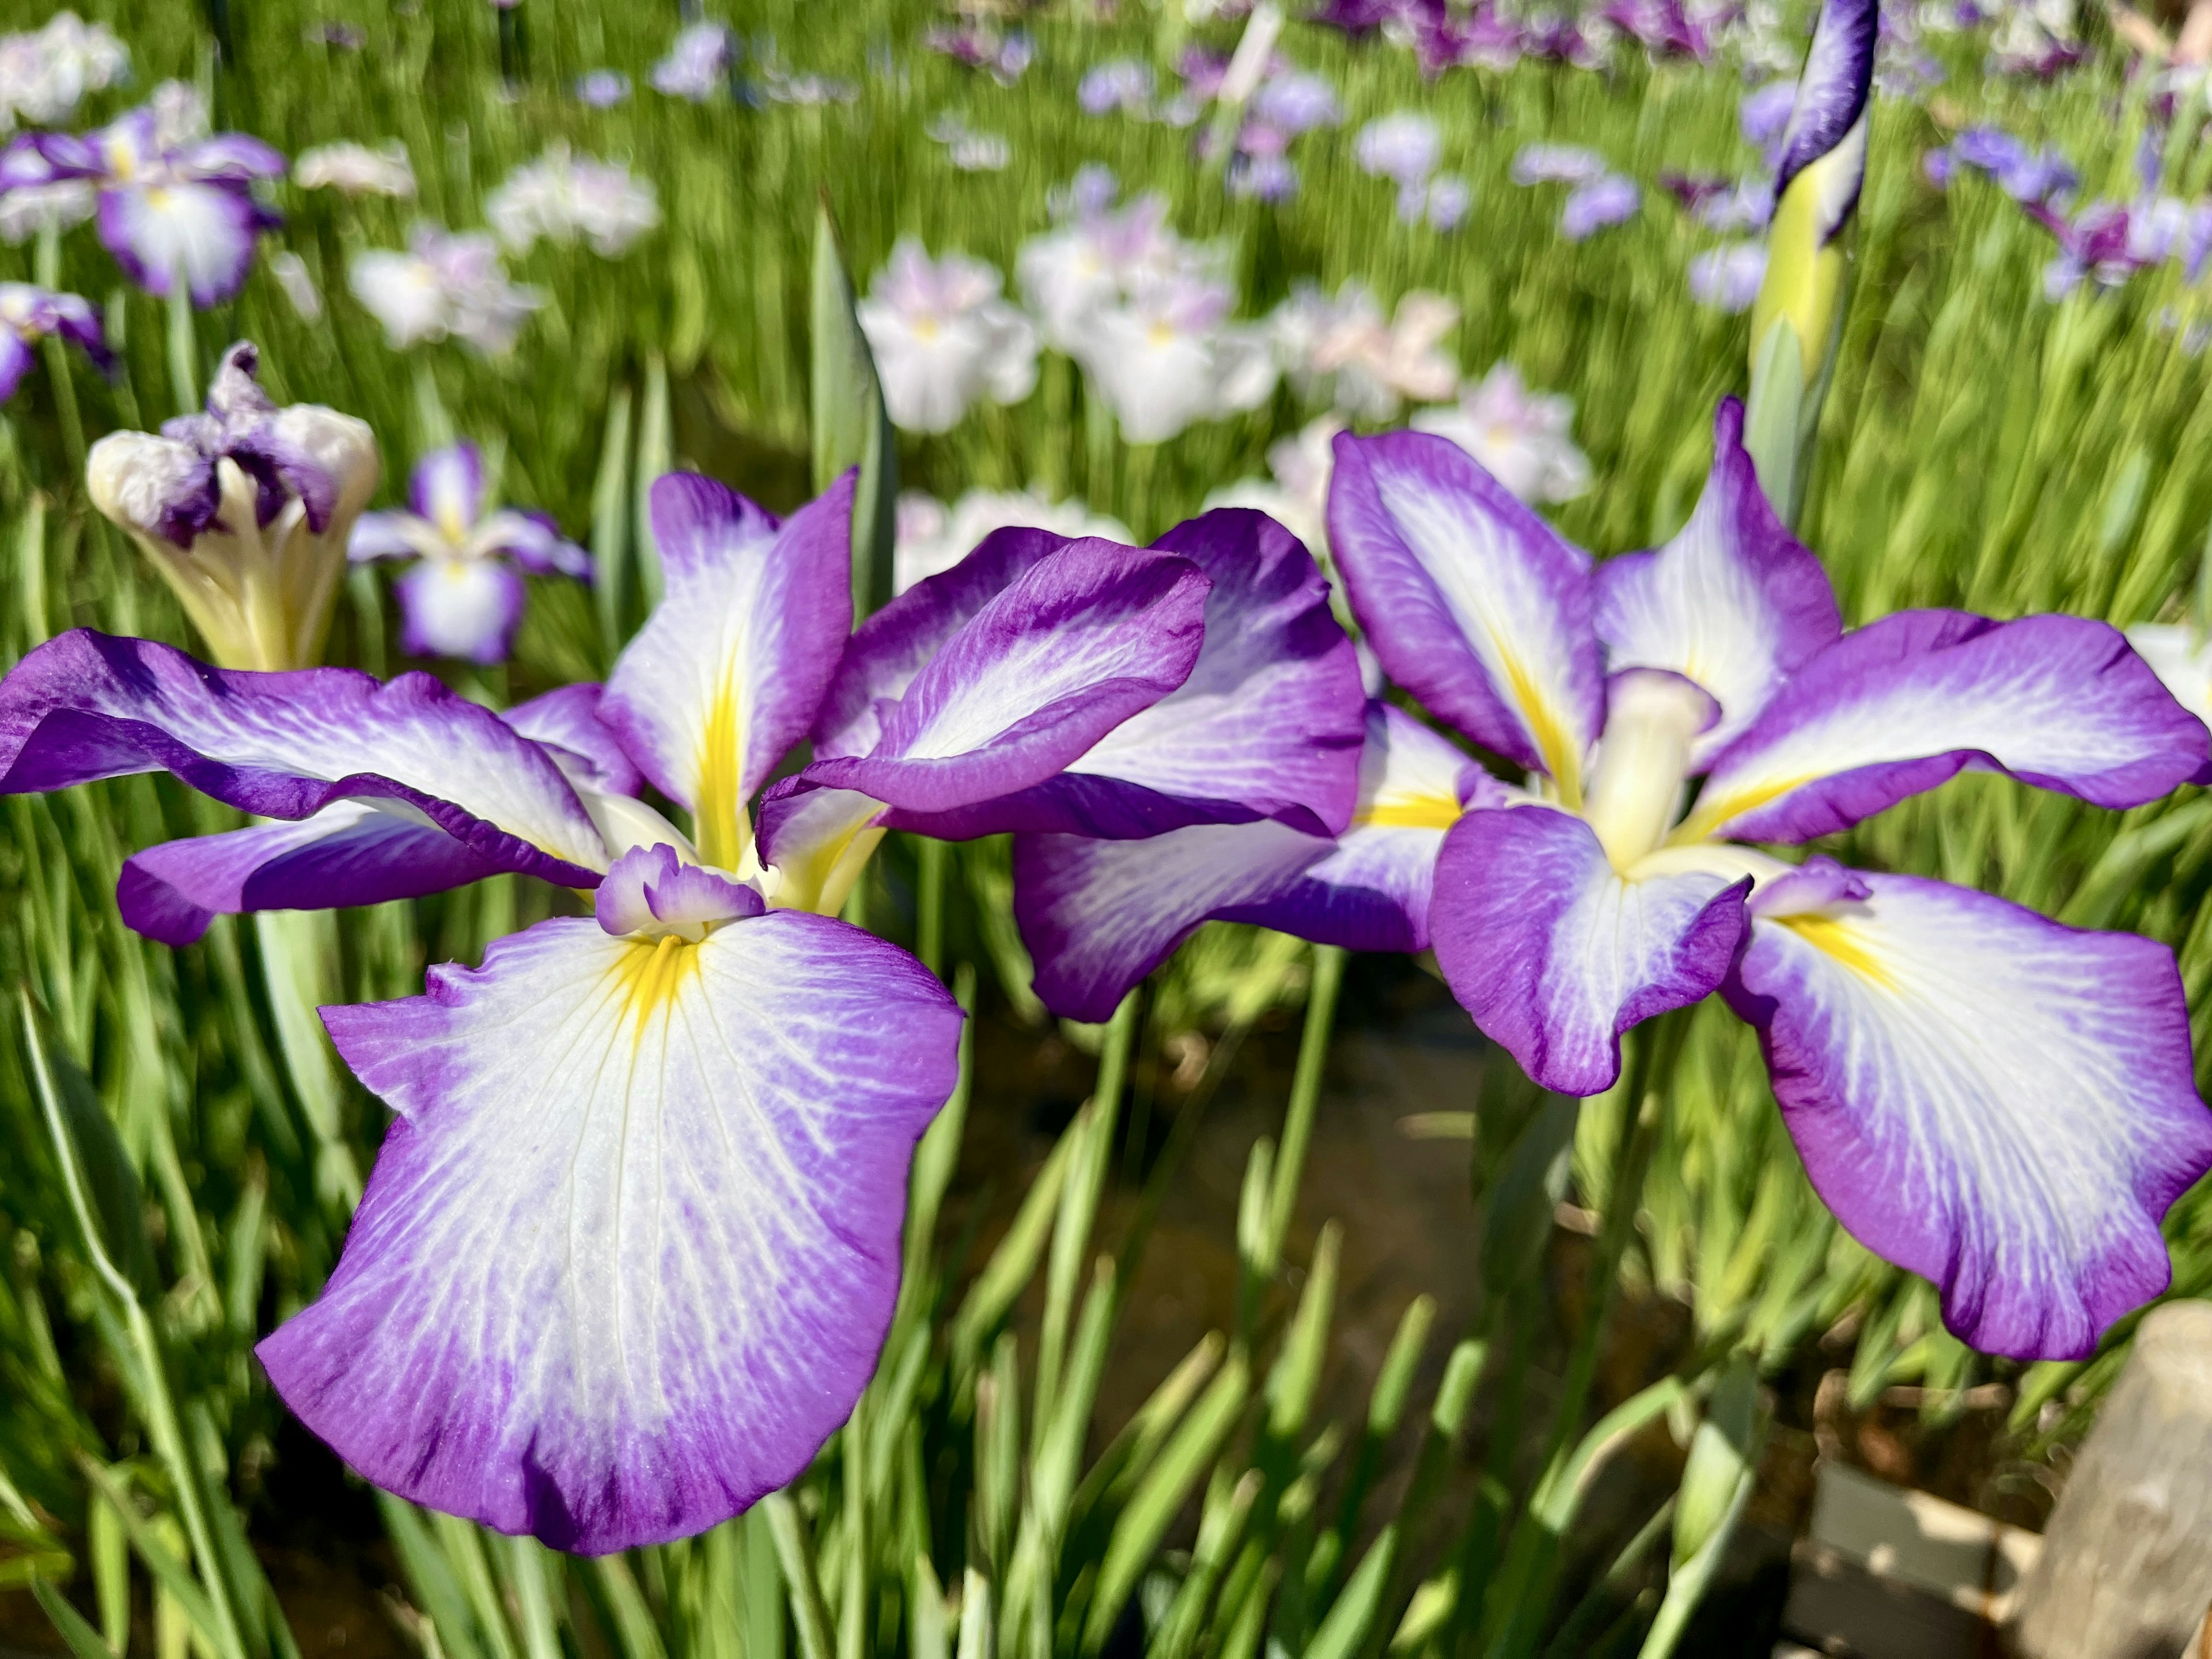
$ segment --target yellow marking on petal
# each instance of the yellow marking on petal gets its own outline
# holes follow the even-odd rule
[[[634,1036],[641,1039],[651,1023],[673,1004],[687,982],[699,972],[698,946],[671,934],[652,941],[638,940],[631,943],[613,970],[625,1018],[635,1022]]]
[[[1821,774],[1809,772],[1759,785],[1715,799],[1701,799],[1691,814],[1668,835],[1665,845],[1685,845],[1708,839],[1728,823],[1815,781]]]
[[[1581,807],[1580,746],[1571,738],[1520,659],[1501,646],[1500,658],[1512,695],[1535,744],[1546,771],[1559,785],[1561,800],[1571,811]]]
[[[744,802],[739,793],[743,754],[744,724],[740,695],[732,675],[726,673],[710,706],[702,741],[696,798],[694,804],[694,835],[703,863],[733,871],[740,866],[748,838]]]
[[[1883,989],[1894,991],[1898,986],[1886,969],[1844,921],[1817,912],[1772,919],[1840,964]]]
[[[1447,794],[1408,794],[1379,798],[1352,816],[1351,828],[1405,828],[1447,830],[1463,816],[1464,810],[1455,797]]]

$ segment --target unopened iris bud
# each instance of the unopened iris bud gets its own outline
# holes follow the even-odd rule
[[[366,422],[318,404],[274,405],[257,380],[258,352],[244,342],[228,350],[209,392],[205,412],[167,422],[160,434],[124,431],[100,440],[88,458],[88,484],[94,506],[131,536],[175,592],[218,665],[274,671],[319,664],[353,525],[375,489],[379,470],[374,439]]]
[[[1865,173],[1873,67],[1880,16],[1875,0],[1825,0],[1784,136],[1765,276],[1752,312],[1748,445],[1756,458],[1761,483],[1785,519],[1794,519],[1802,483],[1798,453],[1816,418],[1840,316],[1845,263],[1840,239],[1856,209]]]

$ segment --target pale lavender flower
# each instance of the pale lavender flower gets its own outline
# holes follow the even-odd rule
[[[85,23],[72,11],[57,13],[39,31],[0,37],[0,133],[11,130],[18,119],[37,125],[51,125],[67,118],[87,93],[101,89],[124,78],[128,68],[128,50],[104,25]]]
[[[492,236],[482,233],[453,234],[434,225],[416,225],[407,252],[373,250],[356,255],[349,270],[349,284],[356,296],[383,325],[393,349],[454,337],[488,356],[510,350],[530,314],[546,302],[543,293],[509,283]]]
[[[1401,112],[1372,120],[1361,129],[1354,140],[1354,155],[1358,165],[1370,175],[1392,179],[1403,186],[1425,184],[1441,157],[1441,137],[1436,123],[1425,116],[1410,112]]]
[[[320,293],[302,258],[289,250],[271,256],[269,270],[300,319],[311,325],[319,321],[324,313]]]
[[[653,88],[663,94],[702,103],[726,88],[727,74],[736,57],[737,42],[728,26],[717,21],[703,21],[688,26],[679,33],[668,54],[655,64],[649,79]]]
[[[1235,294],[1229,284],[1186,271],[1139,281],[1121,301],[1090,312],[1073,353],[1116,416],[1125,442],[1150,443],[1173,438],[1192,422],[1255,407],[1270,395],[1277,376],[1266,331],[1228,320]]]
[[[1085,325],[1090,313],[1125,296],[1137,283],[1180,273],[1203,274],[1217,262],[1181,238],[1168,224],[1166,199],[1150,192],[1117,208],[1118,185],[1110,170],[1093,165],[1079,170],[1071,185],[1051,193],[1058,228],[1025,242],[1017,258],[1017,275],[1030,310],[1040,319],[1046,342],[1073,356],[1088,336]]]
[[[933,434],[951,430],[980,399],[1011,405],[1026,398],[1036,383],[1039,336],[1033,322],[1001,296],[1001,276],[993,266],[956,252],[933,259],[918,239],[902,237],[857,310],[880,375],[886,410],[894,424],[905,430]]]
[[[1430,227],[1438,231],[1448,232],[1456,229],[1463,222],[1473,204],[1473,186],[1456,174],[1441,173],[1431,179],[1427,187],[1424,214]]]
[[[1692,296],[1700,302],[1734,316],[1749,309],[1756,299],[1766,267],[1766,249],[1762,243],[1744,240],[1695,256],[1689,264],[1688,283]]]
[[[946,148],[949,160],[957,169],[965,172],[1002,172],[1012,162],[1012,144],[1002,136],[973,131],[956,112],[945,112],[934,118],[925,126],[925,135]]]
[[[583,239],[603,258],[617,258],[661,221],[653,188],[617,163],[573,157],[564,143],[556,143],[537,161],[517,167],[484,203],[485,216],[505,245],[520,254],[541,238],[562,246]]]
[[[1094,66],[1084,75],[1078,85],[1078,104],[1085,112],[1095,117],[1119,113],[1142,118],[1152,111],[1155,83],[1151,66],[1134,59],[1116,59]]]
[[[578,79],[574,93],[580,102],[593,109],[608,109],[626,100],[631,94],[631,82],[628,76],[608,68],[591,70]]]
[[[1570,240],[1583,240],[1599,231],[1624,222],[1634,216],[1641,202],[1638,186],[1622,175],[1607,173],[1581,185],[1571,193],[1562,210],[1560,230]]]
[[[1405,402],[1435,403],[1451,397],[1461,378],[1458,360],[1442,343],[1460,321],[1460,307],[1442,295],[1425,290],[1410,291],[1400,300],[1394,317],[1388,317],[1373,293],[1361,283],[1349,282],[1332,298],[1311,284],[1300,287],[1275,313],[1269,323],[1279,359],[1302,398],[1311,403],[1326,402],[1347,416],[1380,421],[1394,419]]]
[[[1558,503],[1582,495],[1591,482],[1588,459],[1572,441],[1573,400],[1565,396],[1529,392],[1515,366],[1501,362],[1482,380],[1468,383],[1457,404],[1416,410],[1409,419],[1413,428],[1447,437],[1469,454],[1518,498],[1525,501]]]
[[[1746,94],[1741,101],[1739,114],[1741,131],[1745,143],[1764,153],[1781,139],[1796,99],[1798,82],[1791,78],[1772,81]]]
[[[1225,172],[1224,185],[1231,196],[1276,203],[1290,199],[1297,191],[1299,177],[1296,166],[1279,153],[1244,153],[1233,156]]]
[[[1251,119],[1292,138],[1322,126],[1340,125],[1344,116],[1334,88],[1322,76],[1306,71],[1295,71],[1267,79],[1254,95],[1249,106]]]
[[[1547,143],[1524,145],[1516,154],[1509,167],[1509,176],[1514,184],[1527,186],[1545,183],[1584,184],[1601,177],[1607,171],[1604,160],[1593,151],[1577,146]]]

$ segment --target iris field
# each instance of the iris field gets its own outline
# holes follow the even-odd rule
[[[1517,537],[1536,513],[1599,558],[1668,544],[1690,520],[1709,476],[1762,538],[1714,412],[1752,389],[1760,273],[1783,269],[1790,211],[1773,211],[1814,9],[1343,7],[1314,18],[1183,0],[675,8],[214,0],[153,25],[137,8],[84,6],[112,32],[54,90],[54,46],[0,47],[0,93],[20,132],[88,132],[153,100],[161,166],[245,133],[270,149],[202,157],[197,187],[240,240],[240,280],[187,288],[134,269],[95,194],[146,190],[96,151],[15,138],[0,162],[0,640],[10,664],[78,628],[185,649],[225,667],[424,669],[494,710],[652,665],[694,591],[655,483],[705,473],[780,515],[787,540],[854,541],[863,611],[952,565],[999,525],[1145,544],[1213,505],[1259,506],[1332,561],[1307,595],[1364,636],[1362,673],[1443,769],[1445,817],[1479,806],[1477,754],[1499,781],[1547,769],[1550,804],[1581,805],[1536,754],[1449,713],[1449,687],[1413,684],[1425,647],[1359,592],[1363,556],[1324,507],[1402,452],[1359,443],[1404,429]],[[896,1185],[857,1200],[881,1235],[887,1335],[800,1474],[733,1519],[632,1535],[481,1525],[375,1489],[292,1420],[255,1346],[313,1305],[343,1248],[393,1113],[334,1051],[313,1011],[422,995],[425,973],[555,917],[610,921],[609,857],[518,856],[447,890],[335,910],[219,914],[161,941],[118,902],[125,859],[158,844],[298,815],[187,787],[173,760],[9,794],[0,847],[0,1594],[11,1642],[64,1644],[76,1659],[289,1659],[313,1647],[268,1563],[296,1523],[326,1511],[366,1516],[398,1638],[429,1658],[1664,1653],[1680,1642],[1750,1501],[1771,1422],[1818,1364],[1864,1408],[1898,1383],[1939,1432],[2001,1385],[2000,1455],[2062,1463],[2124,1358],[2136,1314],[2104,1307],[2080,1340],[2002,1340],[1859,1242],[1823,1201],[1778,1108],[1757,1030],[1711,996],[1632,1030],[1589,1088],[1531,1063],[1500,1028],[1480,1097],[1432,1102],[1420,1131],[1467,1158],[1478,1218],[1460,1250],[1475,1311],[1464,1329],[1409,1303],[1342,1421],[1323,1412],[1341,1230],[1299,1206],[1346,986],[1375,955],[1265,925],[1295,908],[1268,893],[1152,966],[1057,981],[1015,895],[1036,824],[907,812],[787,860],[769,912],[838,915],[917,958],[915,1030],[971,1015],[949,1101]],[[2134,633],[2172,755],[2204,740],[2212,137],[2203,69],[2130,15],[1970,3],[1884,9],[1856,208],[1835,241],[1850,274],[1806,405],[1796,538],[1818,558],[1846,629],[1897,611],[2051,612]],[[1972,769],[1875,817],[1814,834],[1742,833],[1850,869],[1937,879],[2172,951],[2195,1049],[2080,1084],[2202,1136],[2212,808],[2179,763],[2120,806]],[[90,454],[106,434],[152,431],[241,382],[236,340],[274,410],[322,404],[366,423],[380,476],[317,656],[230,655],[157,571]],[[1236,1317],[1162,1376],[1114,1377],[1152,1227],[1210,1103],[1272,1042],[1296,1068],[1249,1150],[1233,1246]],[[674,854],[639,927],[744,932],[770,777],[892,801],[875,755],[810,715],[744,787],[696,777],[681,794],[623,728],[720,885],[678,916]],[[1089,1095],[1040,1166],[986,1172],[1003,1202],[959,1189],[991,1051],[1073,1048]],[[263,444],[258,404],[182,440],[299,512],[308,490]],[[2158,1226],[2172,1266],[2165,1295],[2212,1292],[2212,1226],[2201,1183]],[[1625,1304],[1683,1310],[1663,1371],[1600,1376]],[[1668,1469],[1674,1494],[1623,1525],[1583,1501],[1632,1444]],[[1419,963],[1461,995],[1480,966],[1438,925]],[[860,465],[855,531],[799,513]],[[33,312],[6,283],[84,297],[82,312]],[[1554,1214],[1580,1218],[1590,1242],[1563,1259]],[[22,705],[0,708],[0,739],[25,746]]]

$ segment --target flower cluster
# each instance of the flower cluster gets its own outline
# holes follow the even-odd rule
[[[1016,265],[1021,286],[1046,343],[1075,358],[1115,414],[1126,441],[1146,444],[1172,437],[1193,422],[1254,407],[1271,392],[1277,379],[1272,348],[1264,328],[1231,320],[1237,295],[1216,252],[1185,241],[1166,223],[1166,202],[1151,194],[1117,206],[1118,185],[1103,168],[1085,168],[1058,203],[1060,226],[1024,245]]]
[[[1355,137],[1354,155],[1357,164],[1370,175],[1389,179],[1398,186],[1397,210],[1400,219],[1408,224],[1424,223],[1440,231],[1457,229],[1473,204],[1472,188],[1458,174],[1437,171],[1442,148],[1440,133],[1432,119],[1415,112],[1401,112],[1369,121]]]

